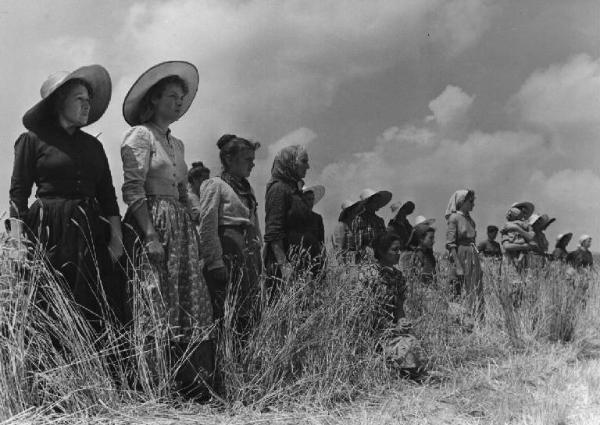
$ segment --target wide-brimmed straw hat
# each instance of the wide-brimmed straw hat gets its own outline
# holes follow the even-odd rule
[[[390,208],[393,214],[396,215],[397,213],[398,212],[402,210],[406,211],[407,209],[411,209],[412,211],[410,212],[414,211],[415,205],[412,201],[407,201],[403,203],[399,202],[396,202],[391,205]]]
[[[559,243],[566,239],[566,240],[564,243],[564,245],[569,245],[567,244],[571,241],[573,234],[572,232],[567,232],[569,233],[559,234],[556,239],[557,243]]]
[[[89,85],[92,91],[90,98],[90,109],[86,126],[96,122],[105,112],[111,99],[112,87],[110,76],[107,70],[103,67],[99,65],[91,65],[78,68],[74,72],[63,71],[57,72],[49,76],[44,82],[41,87],[40,92],[42,99],[27,111],[22,118],[22,122],[26,128],[32,130],[41,122],[48,119],[51,111],[48,101],[51,95],[58,89],[70,80],[77,79],[82,80]]]
[[[357,215],[362,212],[364,206],[364,202],[358,201],[345,200],[341,206],[341,211],[339,216],[338,221],[345,221],[349,219],[353,219]]]
[[[524,202],[518,202],[511,205],[511,208],[517,208],[522,211],[523,211],[523,219],[526,220],[530,218],[533,213],[535,209],[535,207],[533,203],[526,201],[522,201]]]
[[[311,186],[305,186],[302,188],[302,192],[305,193],[309,192],[313,192],[314,196],[314,200],[313,205],[315,205],[324,197],[325,191],[325,187],[322,185],[313,185]]]
[[[363,190],[360,194],[360,200],[365,202],[373,203],[376,207],[378,209],[384,206],[389,203],[392,197],[392,193],[388,191],[384,190],[378,191],[368,188]]]
[[[188,92],[183,100],[180,117],[186,113],[195,97],[198,88],[199,80],[199,76],[197,68],[191,63],[183,61],[167,61],[156,65],[144,72],[136,81],[132,86],[126,96],[123,103],[123,115],[127,123],[133,126],[141,124],[140,119],[140,105],[143,98],[148,91],[157,83],[164,78],[172,76],[180,77],[186,84]]]
[[[415,226],[421,225],[426,226],[431,226],[435,223],[436,219],[434,218],[426,218],[425,216],[419,215],[415,218]]]
[[[529,219],[529,221],[530,225],[534,225],[538,220],[541,220],[541,229],[544,230],[551,224],[555,221],[556,221],[556,218],[551,218],[546,214],[539,215],[537,214],[532,214]]]

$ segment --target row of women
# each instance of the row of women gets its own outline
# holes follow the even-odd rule
[[[195,201],[188,193],[188,179],[197,186],[184,161],[184,143],[171,134],[169,126],[183,116],[195,97],[199,80],[197,68],[188,62],[172,61],[158,64],[142,74],[128,91],[123,103],[123,117],[130,126],[120,146],[124,177],[122,196],[128,208],[122,220],[106,154],[100,141],[80,129],[101,119],[111,100],[111,79],[106,69],[99,65],[81,67],[73,72],[61,72],[51,75],[41,86],[41,100],[24,114],[23,123],[27,131],[17,138],[10,192],[10,233],[16,244],[14,252],[20,257],[30,256],[32,243],[43,245],[45,256],[93,328],[102,335],[109,315],[127,323],[131,320],[136,298],[126,281],[139,280],[166,324],[178,353],[186,350],[195,331],[208,328],[224,316],[228,282],[234,282],[237,300],[235,329],[242,333],[247,331],[252,308],[250,301],[263,268],[261,250],[264,244],[264,264],[274,277],[288,264],[290,246],[297,242],[317,256],[323,241],[323,226],[321,217],[312,212],[312,206],[323,194],[323,187],[301,189],[301,183],[309,167],[307,151],[298,146],[284,148],[275,158],[266,198],[266,227],[262,238],[257,218],[257,200],[248,180],[260,144],[234,135],[224,135],[217,142],[223,173],[204,182]],[[198,353],[198,367],[211,368],[211,353]],[[37,189],[35,202],[28,204],[34,183]],[[312,223],[311,231],[294,223]]]

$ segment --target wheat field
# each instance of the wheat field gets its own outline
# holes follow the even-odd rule
[[[369,320],[378,302],[359,280],[361,266],[340,265],[331,257],[324,276],[293,275],[286,278],[275,300],[263,295],[256,300],[260,311],[248,337],[242,342],[231,325],[235,311],[227,307],[217,349],[222,388],[207,403],[199,404],[180,399],[170,391],[178,365],[168,361],[168,334],[147,296],[143,279],[136,277],[129,283],[135,295],[134,324],[124,330],[111,323],[99,338],[74,307],[38,251],[30,261],[16,262],[10,259],[6,247],[0,259],[0,421],[4,424],[250,424],[396,424],[600,424],[600,286],[596,272],[569,273],[558,263],[520,277],[499,262],[484,263],[485,318],[473,321],[462,306],[464,300],[452,300],[445,259],[440,259],[437,285],[426,287],[408,275],[408,295],[405,307],[425,354],[427,374],[418,382],[403,378],[377,348],[378,336]],[[137,313],[143,310],[153,319],[140,322]],[[207,335],[199,333],[193,337],[199,344]]]

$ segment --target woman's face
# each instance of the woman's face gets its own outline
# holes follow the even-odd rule
[[[58,113],[60,121],[68,127],[74,127],[78,128],[87,124],[89,116],[90,106],[90,99],[88,91],[84,85],[76,84],[70,89],[61,105]]]
[[[193,179],[191,184],[192,188],[193,191],[197,194],[199,194],[201,184],[206,180],[210,178],[210,174],[208,173],[203,173],[198,177]]]
[[[229,160],[227,170],[231,174],[241,178],[247,178],[250,176],[251,172],[254,167],[255,155],[255,151],[252,149],[243,149]]]
[[[431,231],[427,232],[422,241],[422,246],[429,249],[434,247],[435,239],[435,233]]]
[[[384,254],[382,258],[382,263],[387,266],[392,266],[397,264],[399,260],[400,256],[401,243],[397,240],[394,240],[388,249]]]
[[[311,208],[314,206],[315,196],[313,191],[308,191],[303,194],[303,196],[308,205],[312,206],[311,207]]]
[[[464,212],[470,212],[473,210],[475,203],[475,196],[471,196],[473,197],[468,197],[463,203],[461,207],[461,210]]]
[[[589,238],[585,240],[580,244],[585,248],[588,249],[591,247],[592,242],[592,238]]]
[[[309,161],[307,152],[303,152],[298,158],[296,162],[296,170],[299,178],[303,179],[306,175],[307,170],[311,167],[309,167]]]
[[[154,117],[158,119],[170,122],[175,122],[181,117],[183,101],[185,94],[182,88],[179,84],[173,83],[167,85],[163,91],[160,97],[155,98],[151,101],[154,107]]]

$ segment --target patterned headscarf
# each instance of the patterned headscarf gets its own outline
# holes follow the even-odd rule
[[[456,213],[471,191],[467,189],[458,190],[450,197],[448,205],[445,212],[445,218],[448,219],[451,214]]]
[[[299,157],[306,153],[306,149],[302,146],[298,145],[293,145],[284,148],[279,151],[275,157],[271,172],[272,179],[284,180],[295,183],[301,182],[302,178],[298,175],[297,168],[297,162]]]

